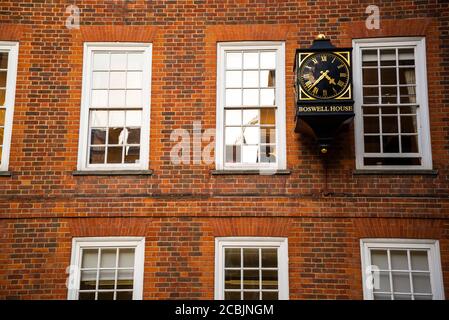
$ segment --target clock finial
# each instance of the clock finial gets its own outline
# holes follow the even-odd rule
[[[320,33],[316,38],[316,40],[325,40],[326,38],[326,36],[324,34]]]

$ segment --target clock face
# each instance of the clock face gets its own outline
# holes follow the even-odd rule
[[[300,69],[300,79],[299,79],[302,90],[310,96],[317,99],[331,99],[337,97],[345,92],[350,83],[350,72],[348,64],[340,56],[330,52],[325,52],[321,53],[315,53],[307,57],[302,63]]]

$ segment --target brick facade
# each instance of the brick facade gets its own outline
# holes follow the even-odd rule
[[[378,31],[364,28],[368,1],[292,1],[258,0],[195,1],[137,0],[73,1],[81,11],[81,29],[65,29],[66,8],[72,1],[3,0],[0,4],[0,41],[19,41],[20,49],[9,169],[13,175],[0,177],[0,299],[67,299],[66,281],[73,237],[100,236],[146,236],[143,299],[214,299],[214,237],[237,236],[266,236],[287,237],[289,242],[289,287],[291,299],[363,299],[360,248],[360,238],[406,238],[439,240],[445,295],[449,296],[449,95],[449,55],[449,2],[441,0],[416,0],[380,1],[381,27]],[[350,46],[353,38],[412,36],[426,36],[430,125],[434,174],[355,174],[354,127],[350,124],[339,135],[326,170],[313,142],[308,137],[294,132],[293,66],[295,49],[308,46],[317,33],[325,33],[338,46]],[[286,43],[286,122],[288,175],[211,175],[214,164],[175,165],[170,162],[171,131],[181,127],[192,132],[192,121],[201,121],[203,129],[215,128],[216,98],[216,45],[218,41],[280,40]],[[74,176],[77,163],[83,59],[83,42],[149,42],[153,43],[149,165],[153,175]]]

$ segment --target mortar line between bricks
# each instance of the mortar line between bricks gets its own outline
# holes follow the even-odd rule
[[[22,216],[20,214],[14,217],[0,217],[0,220],[18,220],[41,219],[82,219],[86,218],[93,219],[115,219],[130,218],[128,219],[137,218],[157,219],[166,218],[191,219],[201,219],[218,218],[223,219],[246,218],[264,219],[268,218],[299,219],[357,219],[379,218],[384,219],[403,219],[426,220],[430,219],[439,220],[449,220],[449,216],[441,216],[430,215],[426,216],[420,215],[410,215],[392,216],[391,214],[385,215],[376,214],[375,217],[369,215],[363,216],[359,214],[349,215],[327,215],[323,214],[317,215],[298,215],[294,216],[290,215],[275,215],[271,216],[267,215],[254,216],[250,215],[228,215],[230,216],[220,215],[215,216],[213,215],[147,215],[149,216],[141,215],[90,215],[88,216],[84,215],[76,216],[72,215],[64,216],[65,215],[60,216],[54,215],[38,216],[34,215]]]
[[[107,197],[101,194],[91,195],[86,195],[82,194],[65,196],[27,195],[0,195],[0,199],[12,200],[17,199],[38,200],[43,201],[65,199],[86,199],[90,198],[95,199],[99,198],[104,199],[113,199],[118,198],[122,199],[127,198],[144,198],[167,199],[181,200],[186,199],[196,199],[231,198],[242,198],[246,197],[255,198],[267,198],[314,199],[314,200],[336,198],[385,198],[389,199],[398,198],[423,199],[449,199],[449,194],[424,195],[414,194],[392,194],[388,195],[362,194],[331,193],[326,195],[316,194],[294,194],[290,195],[286,194],[217,194],[213,195],[207,194],[169,194],[165,195],[139,194],[119,194]]]

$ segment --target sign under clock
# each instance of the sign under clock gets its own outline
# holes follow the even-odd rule
[[[295,84],[297,113],[296,120],[296,131],[311,132],[320,144],[321,152],[325,153],[330,143],[343,123],[351,120],[353,116],[352,80],[351,57],[352,48],[336,48],[323,35],[319,35],[315,40],[310,48],[297,50],[295,60]]]

